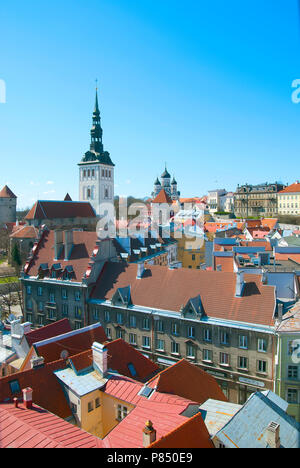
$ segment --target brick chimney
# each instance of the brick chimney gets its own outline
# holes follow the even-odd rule
[[[156,431],[153,427],[153,423],[149,420],[145,423],[145,426],[143,430],[143,447],[146,448],[154,442],[156,441]]]
[[[57,261],[62,250],[63,246],[63,231],[55,230],[54,235],[54,260],[56,260]]]
[[[244,279],[244,272],[238,271],[236,274],[236,297],[242,297],[245,284]]]
[[[267,438],[267,444],[268,444],[270,448],[280,448],[281,443],[280,440],[280,425],[275,422],[271,422],[267,428],[266,432]]]
[[[93,365],[94,369],[101,373],[101,377],[105,377],[107,373],[107,352],[108,352],[107,348],[103,345],[97,342],[94,342],[92,346],[93,360]]]
[[[68,230],[66,231],[65,232],[64,248],[65,254],[65,261],[69,260],[73,246],[73,232],[72,230]]]
[[[33,392],[32,388],[28,387],[22,390],[23,394],[23,401],[26,408],[27,409],[31,409],[32,407],[32,396]]]

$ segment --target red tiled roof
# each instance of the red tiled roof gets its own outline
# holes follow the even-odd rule
[[[70,332],[72,330],[68,319],[65,318],[43,327],[29,332],[24,335],[30,348],[34,343],[50,338],[55,337],[64,333]]]
[[[0,198],[17,198],[7,185],[6,184],[0,192]]]
[[[180,397],[176,395],[164,394],[155,391],[150,399],[137,395],[142,388],[142,385],[130,379],[119,376],[113,376],[107,381],[104,391],[108,394],[125,402],[135,405],[135,408],[107,435],[103,441],[103,446],[107,448],[111,447],[120,448],[137,448],[142,447],[142,432],[146,421],[151,419],[153,425],[157,432],[157,440],[175,429],[188,419],[181,414],[192,404],[197,404],[197,403]]]
[[[296,193],[300,192],[300,183],[298,182],[295,183],[287,187],[286,188],[279,192],[279,194],[290,193]]]
[[[198,367],[184,359],[183,359],[164,370],[154,377],[147,383],[149,387],[156,388],[158,392],[165,393],[174,394],[186,399],[202,404],[209,398],[222,401],[228,401],[214,377]],[[191,385],[187,384],[187,382],[194,383]]]
[[[258,241],[242,241],[240,244],[240,246],[245,247],[265,247],[265,251],[272,251],[272,247],[271,243],[267,240],[260,240]]]
[[[162,189],[159,193],[152,201],[152,203],[163,203],[172,204],[172,200],[168,194],[166,193],[164,189]]]
[[[88,202],[64,201],[37,201],[26,216],[25,219],[28,220],[38,219],[39,220],[63,218],[95,218],[96,215],[90,203]]]
[[[46,231],[43,238],[35,253],[34,257],[25,273],[31,276],[35,276],[38,274],[40,265],[46,263],[47,263],[50,269],[53,264],[61,263],[62,271],[68,265],[72,265],[75,275],[72,281],[81,281],[84,275],[87,270],[89,261],[96,246],[98,239],[96,232],[78,231],[73,231],[73,247],[70,255],[70,259],[65,261],[64,246],[58,259],[54,261],[54,231]]]
[[[214,256],[214,270],[217,271],[217,266],[220,265],[221,267],[221,271],[224,272],[234,272],[234,261],[233,257],[222,257]]]
[[[91,327],[86,327],[78,330],[72,331],[70,325],[67,331],[54,336],[50,341],[46,338],[35,344],[28,354],[21,367],[20,371],[27,369],[31,358],[37,354],[38,356],[43,357],[45,363],[53,362],[61,359],[61,355],[62,351],[67,351],[69,357],[91,349],[92,345],[95,341],[101,343],[105,342],[107,338],[103,328],[100,324],[96,324]],[[40,329],[46,328],[47,326]]]
[[[277,218],[265,218],[261,220],[261,223],[262,227],[267,227],[271,230],[272,230],[276,227],[278,220]]]
[[[38,229],[37,229],[33,226],[23,226],[17,230],[12,234],[11,233],[10,238],[19,239],[36,239],[38,236]]]
[[[158,440],[151,444],[149,448],[154,449],[165,449],[174,448],[178,449],[183,448],[215,448],[211,440],[208,431],[200,413],[199,413],[194,416],[186,421],[180,426]]]
[[[19,403],[18,409],[12,404],[0,404],[0,448],[98,448],[102,447],[102,441],[96,437],[86,432],[54,415],[34,404],[31,409],[26,409],[24,405]]]
[[[66,360],[60,360],[36,369],[32,369],[4,377],[0,378],[0,403],[7,400],[11,401],[15,397],[22,398],[22,389],[30,386],[33,390],[33,399],[36,404],[56,415],[64,419],[73,415],[68,404],[62,388],[57,378],[53,373],[54,371],[64,369],[66,366]],[[16,394],[12,393],[9,383],[16,380],[19,384],[20,392]]]
[[[139,352],[138,352],[130,345],[120,338],[116,340],[105,344],[108,349],[108,365],[110,369],[117,370],[122,375],[130,377],[134,377],[136,380],[143,381],[147,380],[155,374],[160,370],[159,366],[143,355]],[[129,363],[133,364],[137,374],[136,376],[131,375],[131,373],[128,367]]]
[[[206,316],[267,325],[272,325],[275,303],[274,286],[262,285],[260,275],[245,274],[245,285],[243,297],[239,298],[235,297],[236,281],[236,274],[224,272],[204,271],[184,268],[171,270],[167,267],[148,265],[141,279],[137,279],[137,266],[133,264],[107,262],[105,268],[102,273],[101,280],[98,280],[92,295],[93,299],[103,299],[110,300],[119,288],[131,286],[131,299],[133,304],[157,309],[180,312],[181,306],[187,304],[190,299],[200,295]]]

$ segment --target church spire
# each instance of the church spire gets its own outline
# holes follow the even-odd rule
[[[90,150],[94,152],[102,154],[103,150],[102,136],[103,132],[101,126],[101,121],[98,100],[98,89],[96,86],[96,91],[95,106],[93,114],[93,123],[91,131],[91,141]]]

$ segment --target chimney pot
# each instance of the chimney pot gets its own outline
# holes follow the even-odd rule
[[[14,397],[16,398],[13,398],[14,406],[16,408],[18,408],[18,398]]]
[[[32,388],[28,387],[22,390],[23,394],[23,401],[26,408],[27,409],[31,409],[32,407],[32,396],[33,392]]]
[[[153,427],[153,423],[149,420],[147,422],[146,420],[145,426],[143,430],[143,447],[145,448],[149,447],[152,443],[156,441],[156,431]]]

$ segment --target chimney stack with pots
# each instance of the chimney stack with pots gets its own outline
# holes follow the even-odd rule
[[[156,441],[156,431],[153,427],[153,423],[149,420],[145,423],[145,426],[143,430],[143,447],[145,448],[149,447],[152,443]]]

